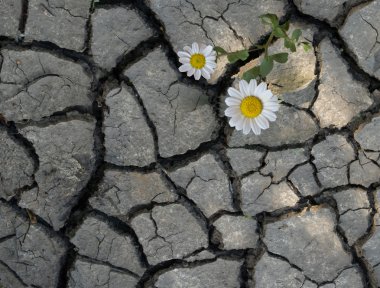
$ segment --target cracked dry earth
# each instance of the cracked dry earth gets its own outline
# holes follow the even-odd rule
[[[347,288],[380,287],[380,1],[346,0],[134,0],[118,1],[64,0],[1,0],[0,8],[0,288],[34,287],[119,288],[127,287],[186,288]],[[313,52],[299,50],[290,56],[288,63],[276,66],[267,79],[271,90],[284,99],[276,122],[260,136],[246,136],[231,129],[223,115],[226,89],[235,82],[233,76],[252,66],[261,55],[252,53],[247,61],[228,66],[224,60],[219,61],[217,71],[209,82],[196,82],[179,73],[175,52],[193,41],[222,46],[231,51],[265,42],[268,32],[259,22],[258,16],[267,12],[276,13],[283,21],[291,19],[291,29],[302,28],[305,38],[313,42]],[[279,52],[282,44],[276,41],[270,49]]]

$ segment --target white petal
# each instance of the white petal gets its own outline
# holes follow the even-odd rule
[[[228,97],[225,99],[225,103],[229,106],[233,106],[238,105],[240,106],[241,102],[241,100],[234,97]]]
[[[190,56],[192,53],[192,48],[188,46],[186,46],[182,49],[185,51],[189,53]]]
[[[230,117],[235,117],[240,115],[241,114],[240,111],[239,107],[233,106],[232,107],[228,107],[225,111],[225,116]]]
[[[239,83],[239,87],[240,91],[243,96],[248,96],[250,95],[249,90],[248,83],[244,80],[240,80]]]
[[[240,91],[232,87],[229,87],[227,91],[230,96],[233,97],[240,99],[243,99],[244,98],[242,94],[241,95]]]
[[[180,72],[186,72],[190,70],[192,68],[190,64],[184,64],[180,66],[179,69]]]
[[[256,122],[260,128],[264,130],[269,128],[269,122],[264,116],[260,115],[259,116],[255,118]]]
[[[195,80],[199,80],[201,76],[201,70],[197,69],[195,72],[194,76]]]
[[[209,62],[215,62],[216,58],[216,56],[207,56],[206,59],[206,63]]]
[[[273,96],[269,99],[272,101],[278,102],[278,97],[275,95],[271,95]]]
[[[270,98],[270,101],[277,102],[278,104],[279,100],[278,97],[276,95],[272,95]]]
[[[191,69],[187,72],[187,76],[190,77],[195,73],[195,68],[191,67]]]
[[[279,109],[279,104],[273,101],[267,101],[269,102],[264,102],[264,109],[266,109],[273,112],[277,112]]]
[[[212,51],[213,51],[213,47],[209,45],[210,46],[206,46],[201,52],[205,57],[209,56]]]
[[[245,117],[243,115],[239,115],[237,118],[235,126],[236,130],[242,130],[243,128],[244,121]]]
[[[251,95],[255,95],[255,91],[257,86],[257,83],[255,79],[251,79],[249,83],[249,94]]]
[[[272,122],[276,120],[277,118],[277,117],[274,112],[273,112],[269,110],[265,109],[262,111],[262,115],[266,117],[268,120]]]
[[[183,51],[180,51],[176,54],[180,57],[186,57],[190,58],[192,56],[188,53]]]
[[[215,69],[217,65],[216,64],[215,62],[207,62],[206,60],[206,66],[212,69]]]
[[[267,90],[267,84],[265,82],[261,82],[257,87],[255,91],[255,95],[259,95],[258,96]]]
[[[211,75],[210,74],[206,69],[202,68],[201,70],[201,74],[204,78],[208,80],[209,78],[210,80]]]
[[[195,53],[199,53],[199,47],[198,43],[194,42],[192,45],[192,52]]]
[[[209,67],[206,66],[208,65],[204,66],[202,69],[206,70],[206,71],[210,73],[208,74],[212,74],[214,71],[214,69]]]
[[[250,125],[252,130],[255,135],[259,135],[261,134],[261,130],[259,126],[257,125],[256,120],[257,119],[250,119],[251,121],[250,120]]]
[[[229,121],[229,123],[231,127],[236,127],[238,125],[239,127],[240,123],[240,121],[242,126],[242,122],[244,118],[243,119],[242,115],[238,115],[234,117],[232,117]],[[236,130],[242,130],[240,129],[242,128],[238,129]]]
[[[263,101],[267,101],[271,100],[271,99],[273,95],[271,91],[270,90],[266,90],[260,94],[257,94],[257,96],[261,98]]]
[[[251,119],[247,118],[246,118],[244,119],[243,128],[243,134],[247,135],[247,133],[248,135],[251,129],[250,122]]]
[[[191,63],[190,62],[190,58],[181,57],[180,59],[179,57],[179,62],[183,64]]]

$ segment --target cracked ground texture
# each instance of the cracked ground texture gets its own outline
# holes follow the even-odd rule
[[[255,288],[380,288],[380,0],[105,0],[0,0],[0,288],[95,288]],[[230,128],[223,114],[227,87],[236,84],[236,77],[257,63],[262,55],[254,51],[246,61],[228,65],[222,58],[212,79],[195,82],[178,72],[179,63],[175,52],[194,41],[235,50],[266,42],[268,32],[257,17],[266,12],[275,13],[284,21],[291,20],[291,29],[302,28],[306,39],[312,42],[313,50],[307,53],[300,49],[290,55],[287,64],[277,65],[266,79],[271,90],[283,98],[277,121],[259,136],[243,134]],[[282,51],[282,43],[275,41],[269,49],[274,53]]]

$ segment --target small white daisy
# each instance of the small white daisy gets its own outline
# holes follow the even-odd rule
[[[206,79],[210,79],[211,75],[216,67],[216,53],[211,45],[207,46],[202,44],[198,46],[198,43],[193,43],[192,47],[186,46],[184,47],[184,51],[180,51],[176,54],[179,56],[179,62],[183,64],[179,68],[179,72],[187,72],[187,76],[191,77],[192,75],[198,81],[202,75]]]
[[[229,106],[225,111],[225,115],[232,118],[229,121],[230,126],[236,128],[236,130],[243,130],[243,134],[248,134],[251,129],[255,135],[260,135],[262,130],[269,128],[269,121],[274,122],[277,117],[275,113],[279,110],[278,98],[273,95],[271,91],[267,89],[267,84],[263,82],[258,85],[255,79],[248,82],[242,79],[239,83],[239,90],[231,87],[227,90],[230,97],[226,98],[225,102]]]

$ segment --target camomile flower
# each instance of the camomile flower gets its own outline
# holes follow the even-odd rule
[[[236,128],[236,130],[243,130],[243,134],[247,134],[252,130],[255,135],[260,135],[262,130],[269,128],[269,121],[274,122],[277,117],[275,113],[279,110],[278,98],[273,95],[271,91],[267,89],[267,84],[263,82],[258,85],[255,79],[248,82],[242,79],[239,83],[239,90],[231,87],[227,90],[230,97],[226,98],[225,102],[229,106],[225,111],[225,115],[232,118],[229,121],[230,126]]]
[[[184,51],[180,51],[176,54],[179,56],[179,62],[183,64],[179,68],[179,72],[187,72],[187,76],[191,77],[192,75],[198,81],[202,75],[206,79],[210,79],[211,75],[216,67],[216,52],[214,51],[212,46],[199,45],[198,43],[193,43],[192,47],[186,46],[184,47]]]

